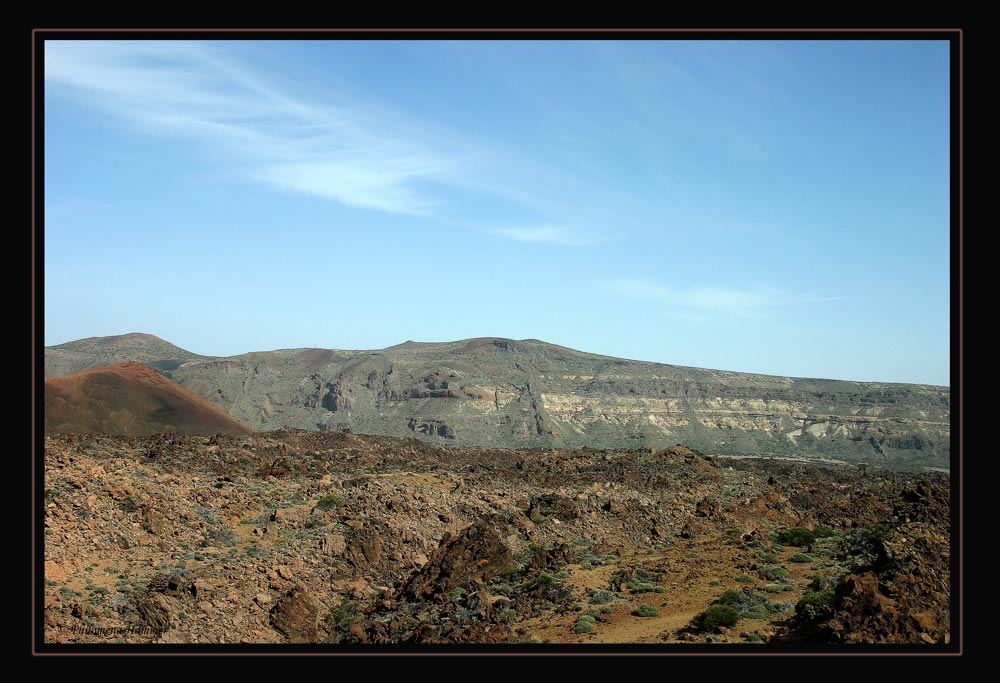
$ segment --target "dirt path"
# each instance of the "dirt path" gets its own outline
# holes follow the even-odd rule
[[[573,634],[572,629],[581,612],[543,616],[526,622],[529,632],[545,641],[579,643],[651,643],[680,642],[677,632],[689,625],[694,616],[703,611],[728,588],[740,590],[749,586],[763,587],[770,582],[751,572],[754,582],[744,583],[735,580],[747,573],[740,567],[749,553],[738,545],[725,543],[723,538],[717,537],[689,543],[683,542],[663,551],[640,553],[620,559],[616,564],[585,569],[573,564],[566,567],[571,573],[566,582],[579,597],[581,603],[592,609],[601,609],[595,605],[587,605],[587,589],[609,590],[609,580],[618,568],[638,564],[664,573],[660,583],[665,592],[632,594],[628,590],[617,595],[622,598],[610,604],[613,612],[602,616],[592,634]],[[816,563],[792,563],[787,560],[803,549],[788,546],[779,552],[777,565],[786,567],[795,584],[791,591],[769,594],[770,601],[794,603],[808,590],[809,578]],[[717,638],[731,642],[742,642],[747,634],[769,631],[790,616],[790,611],[775,613],[771,619],[742,619],[733,629]],[[641,603],[658,609],[658,616],[640,617],[633,613]]]

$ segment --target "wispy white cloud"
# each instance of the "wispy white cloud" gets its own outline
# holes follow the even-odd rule
[[[774,315],[780,310],[798,305],[834,301],[838,297],[822,297],[762,286],[739,288],[717,286],[675,287],[659,282],[638,278],[625,278],[605,282],[605,288],[616,294],[637,300],[651,301],[666,305],[683,314],[696,313],[748,318],[765,318]]]
[[[607,241],[607,237],[594,237],[581,234],[565,226],[547,224],[543,225],[512,227],[503,228],[490,231],[492,234],[516,241],[532,243],[546,243],[567,246],[587,246]]]
[[[55,92],[76,97],[126,119],[144,131],[194,138],[234,156],[249,178],[279,189],[326,197],[351,206],[419,215],[435,203],[423,183],[461,184],[460,156],[439,151],[450,146],[419,126],[363,101],[338,102],[314,101],[282,92],[205,45],[167,42],[130,42],[46,41],[46,85]]]

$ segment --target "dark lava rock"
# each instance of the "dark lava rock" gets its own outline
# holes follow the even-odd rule
[[[453,588],[467,585],[476,580],[485,581],[504,569],[513,566],[514,560],[510,550],[503,542],[496,524],[488,518],[482,518],[455,536],[446,532],[437,549],[426,565],[409,579],[403,587],[403,595],[409,599],[420,600],[443,593]]]
[[[271,613],[271,622],[275,629],[285,635],[290,642],[299,643],[315,642],[317,638],[317,629],[319,610],[318,606],[309,591],[297,587],[287,594],[276,604]]]

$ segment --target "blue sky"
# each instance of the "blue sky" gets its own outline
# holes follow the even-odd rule
[[[288,347],[383,348],[406,340],[443,341],[482,336],[533,338],[613,356],[693,366],[797,376],[949,384],[949,55],[945,41],[673,41],[447,42],[363,41],[45,42],[45,344],[136,331],[155,334],[194,352],[216,356]]]

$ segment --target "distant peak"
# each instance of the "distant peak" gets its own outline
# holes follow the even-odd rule
[[[95,338],[99,343],[108,346],[119,346],[132,344],[157,343],[167,343],[162,339],[153,335],[145,333],[134,332],[125,334],[112,336]]]

